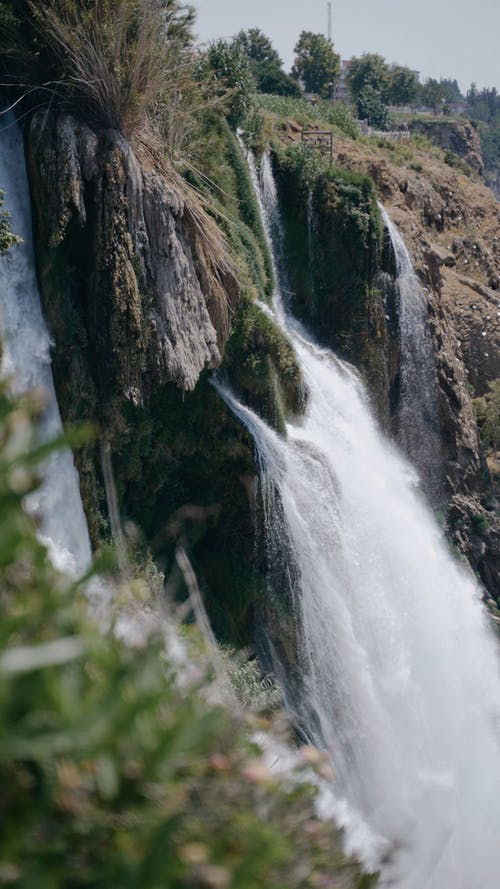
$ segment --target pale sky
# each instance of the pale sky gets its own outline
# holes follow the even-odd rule
[[[420,71],[421,77],[456,77],[464,92],[474,80],[479,87],[494,86],[500,91],[500,0],[332,0],[333,22],[332,33],[335,49],[346,59],[367,51],[380,53],[390,62],[398,62]],[[301,30],[327,33],[327,3],[322,0],[198,0],[190,0],[198,10],[197,31],[200,42],[220,37],[230,37],[243,28],[258,27],[269,37],[280,54],[288,71],[293,61],[293,48]]]

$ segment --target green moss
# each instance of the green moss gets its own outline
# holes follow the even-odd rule
[[[388,276],[382,273],[393,271],[384,244],[384,232],[373,181],[365,175],[331,166],[320,154],[304,145],[276,146],[273,155],[284,228],[286,258],[293,311],[313,332],[319,340],[356,365],[367,379],[381,422],[388,422],[389,404],[390,352],[392,348],[386,316],[385,294]]]
[[[285,426],[285,415],[299,412],[302,394],[301,373],[292,345],[280,328],[264,313],[260,307],[247,298],[242,298],[226,351],[224,366],[228,369],[231,379],[246,403],[253,407],[276,428],[283,433]]]
[[[329,166],[316,154],[301,146],[292,146],[275,154],[279,192],[283,210],[287,252],[290,269],[295,311],[314,328],[324,341],[355,357],[366,330],[367,306],[373,291],[375,275],[380,268],[383,245],[383,231],[373,183],[367,176]]]
[[[217,637],[238,646],[251,644],[253,636],[253,609],[256,601],[264,594],[265,582],[264,571],[256,557],[255,530],[253,520],[253,493],[255,472],[252,443],[248,434],[236,420],[209,382],[208,375],[203,375],[194,392],[182,393],[173,385],[164,386],[152,396],[148,405],[140,408],[129,403],[122,409],[121,428],[112,441],[112,456],[121,508],[125,519],[134,522],[141,530],[167,575],[172,569],[176,544],[180,542],[189,550]],[[183,596],[183,582],[176,593]]]
[[[206,116],[200,139],[193,148],[194,162],[185,171],[186,178],[208,197],[221,227],[228,238],[232,252],[240,272],[240,284],[243,290],[252,292],[260,298],[267,299],[273,291],[274,283],[273,268],[247,164],[237,140],[226,120],[213,113]]]

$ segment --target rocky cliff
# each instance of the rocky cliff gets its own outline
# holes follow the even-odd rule
[[[196,214],[177,176],[157,164],[142,145],[134,149],[115,131],[91,129],[69,116],[35,114],[26,135],[34,207],[38,265],[45,310],[55,340],[54,369],[64,419],[96,421],[111,449],[122,513],[134,522],[167,569],[177,540],[188,544],[219,635],[249,642],[254,605],[265,595],[264,565],[255,544],[255,475],[251,442],[209,386],[207,371],[223,364],[237,391],[280,429],[286,412],[300,410],[300,377],[290,345],[253,301],[267,296],[269,268],[247,172],[231,133],[219,127],[220,160],[238,198],[233,222],[226,229],[232,242],[216,266],[210,264]],[[298,312],[322,339],[359,366],[369,385],[382,423],[391,431],[399,364],[395,265],[375,202],[381,199],[405,237],[427,296],[428,322],[434,346],[445,485],[435,506],[443,511],[451,537],[493,594],[499,587],[498,500],[487,473],[472,402],[499,373],[499,356],[500,214],[491,192],[477,179],[446,163],[442,153],[419,146],[341,139],[337,141],[337,166],[327,173],[291,154],[299,130],[290,123],[279,128],[275,159],[290,253],[291,284]],[[80,458],[82,488],[95,543],[105,531],[105,502],[98,447],[91,447]]]
[[[232,172],[236,209],[224,207],[225,233],[208,213],[198,190],[191,191],[177,173],[152,156],[143,144],[132,146],[117,131],[94,129],[66,114],[34,114],[25,135],[33,204],[36,254],[44,310],[54,342],[53,369],[61,412],[65,423],[93,422],[98,439],[77,455],[83,498],[95,546],[109,534],[105,485],[101,465],[102,447],[111,457],[122,516],[134,546],[148,545],[169,574],[175,549],[178,542],[189,548],[218,636],[242,643],[250,641],[253,603],[263,592],[265,583],[255,543],[254,498],[255,471],[251,441],[210,385],[208,372],[223,364],[236,389],[276,426],[283,426],[283,411],[299,409],[300,376],[291,347],[283,335],[253,302],[255,296],[266,299],[269,263],[245,163],[229,129],[216,121],[212,130],[218,132],[218,163]],[[183,585],[174,570],[173,583]]]
[[[480,174],[484,173],[484,167],[479,136],[476,127],[468,120],[460,118],[450,120],[437,117],[428,119],[420,118],[409,121],[408,125],[412,133],[417,133],[425,136],[433,143],[444,151],[463,159],[470,168]]]
[[[447,154],[417,142],[394,142],[381,138],[356,141],[339,137],[336,142],[336,168],[371,177],[378,195],[404,237],[427,298],[428,326],[434,349],[442,462],[444,484],[435,506],[443,513],[451,539],[479,574],[491,595],[498,596],[500,589],[500,522],[497,484],[487,469],[472,398],[485,392],[488,382],[500,377],[500,206],[481,178],[465,166],[463,172]],[[385,256],[379,253],[365,282],[363,318],[366,326],[364,346],[357,352],[349,348],[346,355],[360,367],[376,399],[381,419],[394,412],[392,395],[397,379],[399,365],[394,270],[386,244]],[[328,323],[322,323],[320,337],[337,348],[343,322],[333,298],[340,278],[338,266],[330,269],[329,285],[331,313]],[[299,128],[290,121],[285,131],[279,126],[278,138],[293,147],[299,136]],[[343,226],[328,216],[332,239],[338,239]],[[356,286],[347,305],[355,323]],[[351,193],[351,209],[359,213],[359,204]],[[369,325],[369,318],[378,317],[378,323]],[[352,270],[356,260],[351,258]]]

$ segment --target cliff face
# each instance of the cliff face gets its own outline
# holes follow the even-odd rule
[[[484,165],[479,137],[477,131],[470,121],[463,119],[447,120],[437,119],[420,119],[410,121],[408,125],[412,132],[424,135],[432,142],[440,148],[450,152],[462,159],[476,172],[482,174],[484,170]]]
[[[193,234],[184,197],[159,173],[140,164],[133,150],[120,134],[110,130],[95,132],[68,116],[38,114],[33,118],[27,140],[30,172],[35,205],[38,255],[47,315],[54,330],[65,328],[64,316],[77,311],[81,327],[93,336],[86,341],[99,387],[114,393],[118,390],[134,402],[142,402],[153,385],[171,381],[184,390],[193,390],[203,368],[219,366],[228,332],[229,295],[221,317],[216,317],[209,290],[202,291],[203,272],[199,245]],[[229,280],[227,290],[234,295],[235,287]],[[54,277],[58,278],[58,287],[52,286]]]
[[[254,501],[255,470],[251,440],[209,383],[209,372],[223,361],[236,386],[275,426],[283,423],[283,408],[297,409],[301,380],[290,344],[240,288],[247,276],[243,262],[238,267],[239,282],[233,274],[228,245],[207,214],[191,203],[177,175],[155,164],[143,146],[135,151],[117,131],[95,131],[69,116],[35,114],[26,133],[38,271],[45,316],[54,341],[53,370],[63,422],[91,421],[97,428],[99,441],[76,454],[82,492],[93,543],[108,535],[106,495],[101,467],[101,445],[110,453],[123,521],[140,547],[146,542],[169,575],[178,542],[189,549],[218,636],[244,645],[252,640],[252,604],[264,593],[265,581],[255,542]],[[259,271],[262,289],[266,286],[265,259],[259,252],[257,241],[242,217],[234,225]],[[256,211],[248,203],[252,184],[240,181],[242,194],[236,205],[254,225]],[[235,149],[233,135],[222,128],[224,138],[218,163],[231,165]],[[174,569],[173,584],[183,586]],[[255,295],[266,296],[254,285]],[[212,260],[220,249],[217,266]]]
[[[219,636],[249,642],[253,604],[265,596],[265,570],[255,546],[254,471],[251,441],[209,386],[206,371],[223,362],[241,396],[280,429],[286,411],[300,410],[300,376],[291,347],[249,297],[265,298],[265,261],[255,245],[259,241],[247,172],[235,160],[234,138],[221,131],[228,153],[219,162],[237,168],[238,229],[263,282],[237,300],[238,286],[227,265],[214,282],[196,222],[182,192],[143,150],[137,155],[118,133],[92,130],[65,115],[34,116],[26,137],[35,212],[37,256],[45,312],[55,340],[54,371],[64,420],[95,419],[110,443],[123,515],[137,524],[167,567],[177,540],[189,545]],[[500,587],[498,501],[486,473],[471,396],[483,393],[488,381],[499,375],[500,212],[489,190],[426,150],[338,139],[336,172],[313,174],[283,149],[276,157],[296,310],[322,339],[362,369],[383,423],[391,429],[400,358],[394,259],[375,204],[378,195],[402,232],[427,296],[428,324],[434,347],[444,485],[438,505],[444,510],[452,539],[470,561],[492,593]],[[98,449],[90,447],[79,457],[82,487],[94,542],[101,536],[105,509]],[[294,142],[296,136],[280,129],[280,140]],[[240,287],[247,273],[239,269]],[[235,589],[241,601],[234,607]]]
[[[500,526],[498,493],[488,474],[480,439],[472,398],[485,392],[488,381],[500,377],[500,207],[489,189],[479,180],[449,166],[439,154],[387,144],[369,146],[339,140],[338,160],[343,166],[368,173],[374,180],[381,200],[402,233],[427,296],[428,323],[434,347],[443,469],[445,484],[442,502],[451,538],[478,572],[490,593],[496,597],[500,588]]]

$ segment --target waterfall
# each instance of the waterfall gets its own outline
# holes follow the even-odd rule
[[[498,830],[500,819],[500,674],[498,653],[473,575],[455,560],[418,490],[416,472],[379,430],[357,372],[326,349],[319,348],[283,307],[278,287],[274,317],[293,342],[309,392],[305,415],[287,425],[287,439],[280,437],[226,388],[219,386],[220,393],[253,436],[257,454],[270,558],[280,551],[289,558],[290,596],[295,615],[300,684],[284,688],[287,700],[312,741],[330,752],[335,774],[332,790],[336,814],[346,825],[348,848],[357,850],[369,867],[382,867],[382,884],[405,889],[497,889],[500,869]],[[277,201],[269,158],[263,158],[257,192],[266,232],[276,231]],[[276,597],[288,595],[284,582],[270,591]],[[276,586],[275,574],[270,570],[270,587]]]
[[[0,260],[0,325],[3,346],[2,376],[10,379],[14,393],[23,393],[35,389],[42,390],[46,402],[39,426],[40,441],[49,441],[62,433],[62,425],[53,382],[50,355],[51,341],[42,313],[36,277],[32,238],[31,209],[22,135],[13,113],[1,113],[0,118],[0,186],[6,193],[6,206],[10,213],[13,231],[23,238],[22,244],[14,247]],[[41,534],[57,567],[79,573],[89,566],[91,559],[90,541],[79,489],[79,481],[70,450],[66,448],[52,455],[41,468],[42,482],[40,488],[29,497],[28,508],[39,520]]]
[[[416,275],[408,251],[401,235],[384,208],[379,204],[384,223],[389,233],[396,260],[397,284],[399,295],[399,336],[400,348],[399,401],[397,413],[397,436],[399,444],[419,470],[427,492],[432,499],[438,499],[442,480],[441,468],[439,428],[436,394],[436,378],[433,348],[427,325],[427,304],[424,292]]]

